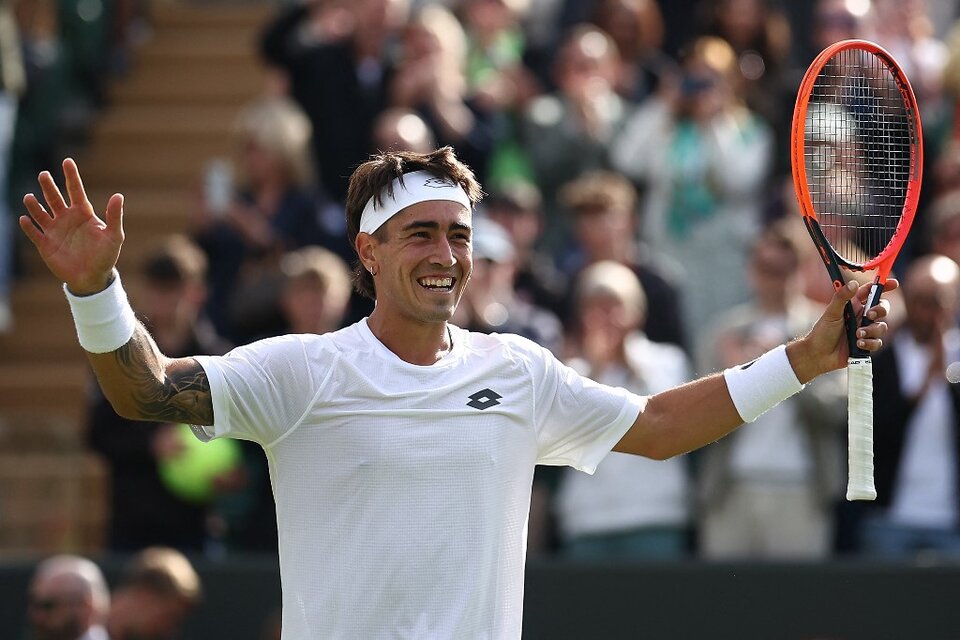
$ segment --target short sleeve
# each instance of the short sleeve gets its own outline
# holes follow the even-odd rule
[[[302,339],[298,336],[282,336],[253,343],[236,349],[223,356],[199,356],[195,358],[203,368],[210,383],[214,414],[214,424],[210,427],[195,427],[194,431],[200,439],[227,437],[251,440],[265,446],[269,446],[298,424],[318,393],[319,387]]]
[[[600,462],[632,425],[646,404],[646,398],[623,389],[604,385],[583,376],[559,361],[545,349],[541,349],[531,361],[535,390],[535,425],[538,443],[538,464],[551,465],[567,465],[592,474]]]

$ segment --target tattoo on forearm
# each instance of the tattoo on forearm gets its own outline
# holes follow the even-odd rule
[[[176,360],[164,371],[159,359],[159,351],[145,329],[138,327],[130,341],[113,353],[131,391],[132,398],[140,411],[142,419],[166,422],[180,422],[192,424],[209,425],[213,424],[213,411],[209,382],[203,369],[195,359]]]

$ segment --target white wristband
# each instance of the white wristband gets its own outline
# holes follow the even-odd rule
[[[93,353],[106,353],[114,351],[127,343],[133,335],[137,322],[117,272],[114,279],[106,289],[88,296],[78,296],[70,292],[65,283],[63,287],[73,315],[79,341],[84,350]]]
[[[765,412],[801,390],[803,386],[798,379],[789,361],[785,346],[781,345],[749,363],[726,369],[723,374],[733,403],[744,422],[751,422]]]

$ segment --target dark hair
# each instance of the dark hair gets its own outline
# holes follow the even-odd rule
[[[193,282],[203,282],[206,276],[208,266],[206,257],[202,250],[189,238],[180,234],[174,234],[163,239],[148,252],[141,265],[141,272],[148,282],[157,285],[181,285]]]
[[[402,176],[407,173],[424,170],[442,178],[449,179],[463,188],[474,207],[484,195],[471,169],[457,159],[452,148],[447,146],[426,154],[406,151],[381,152],[359,166],[351,175],[346,200],[346,211],[347,239],[356,252],[356,238],[359,232],[361,214],[370,198],[374,196],[378,205],[382,203],[382,197],[385,192],[392,197],[392,180],[399,178],[402,185]],[[376,295],[373,279],[358,259],[353,265],[352,276],[353,287],[361,294],[375,301]],[[382,233],[385,227],[381,227],[374,235],[379,240],[384,240]]]

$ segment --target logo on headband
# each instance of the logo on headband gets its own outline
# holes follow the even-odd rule
[[[448,188],[456,185],[451,181],[445,178],[434,176],[424,181],[423,186],[427,187],[436,188]]]

